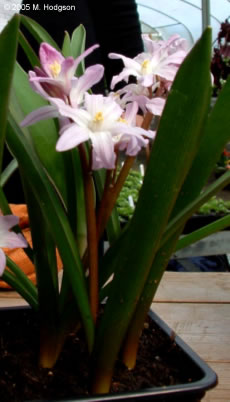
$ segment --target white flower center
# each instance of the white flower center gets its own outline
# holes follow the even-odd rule
[[[152,73],[151,72],[151,67],[150,60],[147,59],[143,61],[141,65],[141,71],[143,75],[148,74]]]
[[[93,118],[90,125],[90,129],[93,131],[100,131],[102,125],[104,121],[104,116],[102,111],[100,111],[96,113]]]

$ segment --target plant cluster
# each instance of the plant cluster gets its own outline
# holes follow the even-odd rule
[[[37,286],[33,285],[16,264],[7,256],[0,259],[2,278],[21,294],[39,315],[40,329],[40,346],[39,365],[50,369],[58,359],[68,333],[82,326],[91,361],[91,392],[99,394],[109,392],[114,367],[118,354],[122,352],[124,364],[130,369],[135,366],[139,337],[147,314],[169,259],[175,248],[181,245],[180,235],[187,220],[205,201],[230,182],[230,171],[226,173],[203,192],[204,187],[229,137],[229,117],[230,81],[226,84],[210,114],[211,84],[210,80],[211,32],[208,28],[188,55],[185,46],[185,41],[176,35],[165,41],[155,42],[145,37],[146,51],[132,59],[113,53],[108,56],[114,59],[121,58],[124,64],[122,72],[112,80],[112,88],[123,79],[127,84],[123,89],[105,95],[94,95],[90,88],[103,77],[104,66],[97,65],[84,69],[83,59],[96,47],[84,50],[85,32],[83,26],[77,27],[71,38],[66,32],[61,50],[39,24],[23,16],[15,16],[0,35],[0,71],[4,80],[0,80],[0,115],[1,121],[0,144],[0,161],[5,141],[15,159],[14,163],[19,169],[28,209],[33,246],[23,249],[35,265]],[[116,206],[116,201],[137,155],[141,148],[148,147],[149,139],[154,140],[136,207],[129,225],[121,232]],[[10,243],[6,240],[15,218],[9,218],[11,211],[1,185],[0,189],[1,227],[1,246],[16,247],[25,245],[16,226],[12,228],[16,234]],[[18,39],[32,65],[28,76],[15,60]],[[40,45],[39,59],[19,29],[20,19]],[[99,257],[99,243],[105,231],[110,245],[105,255]],[[149,130],[152,116],[162,114],[157,132]],[[59,284],[56,254],[57,249],[63,264],[63,278]],[[117,173],[119,152],[124,152],[126,157],[123,165]],[[143,113],[143,122],[141,127],[136,124],[138,109]],[[103,314],[99,315],[99,303],[107,299]],[[222,226],[229,226],[229,216],[221,221]],[[136,78],[136,84],[128,83],[130,75]],[[6,177],[8,170],[1,173]]]
[[[211,71],[213,75],[214,79],[214,96],[217,96],[219,92],[225,83],[227,78],[230,74],[230,26],[229,19],[226,19],[221,25],[220,30],[218,34],[217,41],[217,45],[214,49],[214,52],[211,63]]]
[[[139,194],[142,184],[142,180],[143,178],[140,172],[135,170],[131,170],[126,180],[118,198],[117,203],[117,209],[121,222],[127,223],[132,217],[134,212],[135,206],[138,200]],[[213,196],[198,209],[197,214],[205,215],[210,214],[230,214],[230,201],[226,201],[219,197]],[[130,203],[130,196],[132,201]]]

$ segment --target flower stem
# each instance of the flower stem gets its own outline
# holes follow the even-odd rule
[[[99,299],[98,284],[98,254],[97,241],[96,218],[94,206],[94,191],[93,184],[92,175],[87,158],[84,146],[81,143],[79,146],[79,150],[81,161],[84,179],[85,202],[87,222],[87,229],[88,251],[89,273],[89,284],[90,302],[91,310],[94,322],[96,322],[97,318],[98,310]]]
[[[101,237],[103,233],[109,218],[114,207],[117,199],[126,179],[135,159],[135,156],[128,156],[121,170],[117,180],[115,184],[112,184],[107,178],[105,187],[104,192],[100,205],[97,217],[97,236],[98,242]]]

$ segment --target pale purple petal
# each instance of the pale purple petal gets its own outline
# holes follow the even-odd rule
[[[83,98],[84,93],[87,91],[94,85],[102,79],[104,72],[104,68],[103,66],[98,64],[87,68],[82,76],[78,79],[72,83],[72,88],[70,92],[70,98],[71,104],[73,107],[77,107],[79,105]]]
[[[97,48],[100,46],[97,44],[96,44],[92,46],[86,50],[78,57],[74,60],[74,64],[72,68],[72,72],[71,70],[72,75],[74,75],[77,68],[81,61],[90,54]]]
[[[58,78],[59,79],[61,80],[63,87],[64,90],[66,94],[69,94],[71,87],[71,80],[74,75],[75,71],[74,65],[75,61],[74,61],[73,57],[67,57],[63,62],[61,66],[61,70],[59,75]]]
[[[20,124],[21,127],[29,126],[34,124],[39,121],[48,119],[58,117],[59,115],[57,108],[54,106],[48,105],[43,107],[42,107],[30,113]]]
[[[125,117],[125,121],[126,119],[129,124],[130,125],[135,125],[136,123],[136,117],[138,110],[138,106],[137,102],[133,102],[133,103],[128,104],[126,108]]]
[[[44,89],[40,84],[39,80],[37,80],[37,76],[35,72],[33,71],[29,71],[28,76],[29,74],[29,81],[32,89],[37,93],[46,99],[47,99],[48,95],[46,91]]]
[[[122,59],[123,62],[125,67],[129,69],[134,69],[132,70],[140,71],[141,69],[141,67],[139,63],[133,59],[127,57],[123,55],[114,53],[110,53],[109,56],[109,58],[114,59]]]
[[[132,100],[137,102],[140,109],[145,113],[146,111],[146,103],[148,103],[149,99],[147,96],[141,95],[135,95],[131,98]]]
[[[104,99],[103,95],[94,95],[88,94],[86,91],[85,96],[85,106],[87,110],[90,114],[92,116],[94,116],[97,112],[103,108],[104,100]]]
[[[66,117],[72,119],[76,124],[77,122],[80,126],[84,126],[88,124],[89,120],[89,117],[88,112],[82,109],[77,109],[65,104],[65,102],[60,99],[56,98],[50,98],[50,102],[57,108],[61,116]]]
[[[52,76],[50,69],[50,65],[51,65],[56,62],[60,64],[64,61],[64,58],[61,53],[47,43],[42,43],[40,47],[39,54],[41,65],[44,70],[48,76]]]
[[[4,243],[3,245],[1,244],[2,247],[11,248],[24,248],[28,246],[28,244],[24,237],[19,233],[20,234],[17,234],[13,232],[7,232],[7,235],[6,233],[4,239]]]
[[[167,57],[166,62],[168,64],[177,64],[177,65],[181,64],[181,63],[185,57],[186,56],[186,52],[182,51],[178,51],[172,54]]]
[[[155,131],[150,130],[146,130],[141,127],[135,126],[136,127],[123,123],[117,123],[114,127],[112,131],[112,134],[116,136],[117,135],[124,135],[122,134],[143,136],[153,139],[155,136]]]
[[[96,133],[92,133],[90,134],[90,138],[92,142],[93,149],[92,158],[93,159],[92,164],[92,168],[93,170],[97,170],[102,168],[109,169],[114,169],[115,167],[116,155],[114,151],[114,145],[111,134],[108,132],[98,132]]]
[[[145,87],[149,87],[153,85],[155,81],[155,78],[153,74],[147,74],[142,76],[141,76],[138,81]]]
[[[111,89],[114,89],[115,85],[119,82],[123,80],[125,80],[127,82],[130,75],[137,77],[141,76],[140,75],[136,70],[132,69],[124,68],[120,74],[116,76],[113,77],[111,83]]]
[[[8,230],[18,224],[19,220],[20,219],[16,216],[12,215],[7,215],[5,216],[0,216],[0,247],[7,247],[11,248],[20,247],[27,247],[27,243],[26,241],[21,234],[17,234]]]
[[[0,248],[0,276],[2,276],[5,268],[6,266],[6,257],[3,251]]]
[[[169,66],[164,66],[158,69],[156,72],[157,75],[167,80],[168,81],[173,81],[177,72],[178,68],[177,66],[173,65],[167,65]]]
[[[19,223],[19,218],[17,216],[13,215],[8,215],[2,216],[1,214],[0,219],[0,237],[1,239],[2,231],[4,232],[7,231]]]
[[[146,108],[154,115],[161,115],[165,105],[165,99],[160,98],[158,97],[159,98],[148,99],[148,102],[146,104]]]
[[[81,143],[86,142],[89,138],[89,130],[78,127],[76,124],[72,124],[68,126],[66,130],[62,131],[62,133],[56,145],[56,150],[60,152],[65,151],[72,149],[76,147]]]

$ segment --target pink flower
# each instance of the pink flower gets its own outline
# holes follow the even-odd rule
[[[122,55],[110,52],[109,57],[113,59],[122,59],[125,67],[121,73],[113,78],[111,88],[113,89],[116,84],[122,80],[128,81],[129,76],[133,76],[137,78],[138,83],[146,87],[152,86],[156,81],[156,77],[159,77],[168,81],[172,81],[174,78],[178,68],[186,54],[184,48],[184,44],[178,35],[175,35],[167,41],[161,41],[159,42],[153,41],[149,38],[144,39],[146,45],[147,51],[140,54],[133,59],[131,59]]]
[[[149,139],[153,139],[155,136],[155,132],[149,130],[145,130],[142,128],[136,126],[136,121],[138,109],[138,105],[136,101],[128,104],[123,118],[121,118],[116,126],[113,131],[113,140],[117,149],[121,150],[125,150],[127,155],[131,156],[135,156],[140,151],[142,147],[146,147],[149,141]]]
[[[86,69],[83,75],[78,78],[74,78],[69,94],[69,100],[72,106],[76,108],[83,102],[85,92],[88,90],[102,78],[104,71],[103,66],[99,65],[95,65]],[[55,101],[56,98],[47,95],[45,91],[39,81],[32,81],[32,88],[38,93],[49,101],[51,105],[44,106],[30,113],[21,123],[21,127],[28,126],[34,124],[39,121],[51,118],[60,117]],[[63,99],[63,101],[67,101],[66,97],[61,96],[57,98]],[[63,119],[59,119],[62,126],[63,124]],[[34,73],[35,72],[30,72],[31,77]]]
[[[46,43],[42,43],[40,47],[39,54],[40,58],[41,68],[35,66],[35,71],[30,71],[29,74],[30,78],[30,82],[34,90],[39,93],[44,97],[50,96],[65,99],[65,97],[69,95],[71,89],[72,81],[76,79],[74,75],[78,66],[81,61],[95,49],[99,46],[95,45],[88,49],[75,59],[72,57],[63,58],[65,57],[53,47]]]
[[[136,155],[142,147],[147,146],[148,139],[143,137],[154,138],[154,133],[136,126],[136,118],[138,107],[136,102],[128,105],[123,119],[123,109],[110,97],[104,97],[101,95],[90,95],[85,93],[85,109],[75,109],[65,104],[60,100],[55,100],[61,116],[66,117],[74,121],[61,130],[59,139],[56,146],[57,151],[65,151],[75,147],[81,143],[90,140],[92,144],[92,169],[96,170],[102,168],[111,169],[115,169],[116,154],[115,149],[126,150],[127,155]]]
[[[61,116],[67,117],[73,121],[73,123],[62,129],[60,133],[61,135],[56,146],[57,151],[65,151],[71,149],[88,140],[91,140],[92,146],[92,169],[96,170],[101,168],[114,169],[115,165],[116,155],[114,149],[114,144],[112,138],[114,128],[123,111],[117,103],[113,99],[99,95],[90,95],[86,92],[85,97],[85,109],[76,108],[76,109],[64,104],[61,100],[55,100]]]
[[[17,234],[8,230],[18,224],[19,220],[20,219],[16,216],[12,215],[9,215],[5,216],[0,216],[0,247],[15,248],[21,247],[23,248],[28,246],[27,242],[21,234]],[[3,250],[0,249],[0,277],[3,273],[6,265],[6,257],[3,251]]]

